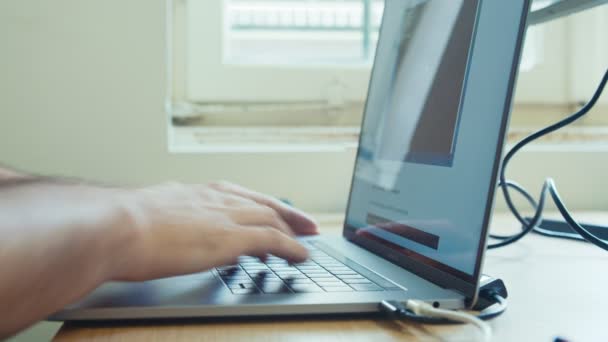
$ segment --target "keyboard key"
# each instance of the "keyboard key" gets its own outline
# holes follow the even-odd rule
[[[271,270],[266,267],[256,267],[252,268],[244,268],[245,272],[249,273],[249,274],[253,273],[257,273],[263,271],[269,271]]]
[[[322,290],[319,286],[312,284],[292,284],[288,286],[290,286],[291,290],[297,293],[316,292],[323,292],[323,288]]]
[[[279,277],[275,275],[271,275],[271,276],[258,277],[254,277],[253,280],[256,283],[270,282],[271,281],[278,282],[282,282],[282,281]]]
[[[351,270],[346,270],[348,271],[332,271],[331,273],[335,275],[357,275],[359,274]]]
[[[242,269],[247,272],[254,271],[265,270],[269,270],[269,269],[266,265],[262,265],[260,266],[243,266]]]
[[[284,280],[289,279],[308,279],[308,277],[306,275],[302,274],[292,274],[284,275],[278,274],[278,277]]]
[[[246,277],[240,276],[236,276],[238,277],[222,277],[221,279],[226,283],[232,283],[244,281],[251,281],[251,278],[247,276]]]
[[[287,277],[291,275],[303,275],[305,274],[299,271],[275,271],[274,274],[275,274],[282,278],[285,276]]]
[[[306,261],[302,263],[298,263],[293,266],[299,267],[302,266],[316,266],[317,264],[315,262],[311,261]]]
[[[236,273],[241,269],[239,268],[233,268],[235,269],[219,270],[218,269],[218,274],[221,276],[225,276],[232,275]]]
[[[231,289],[232,293],[236,295],[244,295],[255,294],[259,294],[259,291],[256,289],[244,289],[240,288],[242,289]]]
[[[329,266],[325,267],[326,270],[331,272],[340,271],[350,271],[355,272],[350,269],[350,268],[343,266]]]
[[[347,284],[351,285],[352,284],[373,284],[372,282],[366,279],[343,279],[343,281]]]
[[[252,267],[266,267],[266,264],[261,262],[248,262],[244,263],[240,263],[239,266],[243,268]]]
[[[239,263],[254,262],[259,262],[259,259],[255,257],[246,256],[242,256],[238,258]]]
[[[252,271],[247,271],[248,275],[252,278],[260,277],[264,277],[274,275],[270,270],[256,270]]]
[[[299,273],[300,272],[297,268],[293,267],[271,267],[272,271],[277,272],[295,272]]]
[[[348,269],[352,269],[346,266],[342,263],[335,261],[334,262],[330,262],[318,263],[320,265],[330,268],[343,268]]]
[[[367,279],[362,276],[357,274],[355,275],[337,275],[338,278],[343,279]]]
[[[236,283],[228,285],[230,289],[240,289],[238,288],[245,289],[255,289],[256,287],[257,286],[253,283]]]
[[[312,276],[309,278],[315,281],[339,281],[339,278],[336,277],[332,275],[323,275],[319,276]]]
[[[270,275],[274,273],[269,269],[255,269],[253,270],[246,270],[246,273],[251,276],[264,275]]]
[[[350,284],[351,287],[358,291],[382,291],[384,290],[380,287],[374,284]]]
[[[327,273],[327,270],[323,268],[319,267],[320,268],[310,268],[300,269],[301,272],[306,273]]]
[[[290,278],[289,283],[294,284],[314,284],[312,280],[308,278],[301,278],[297,279],[291,279]]]
[[[317,281],[316,284],[324,288],[327,287],[334,287],[347,286],[346,284],[340,281]]]
[[[274,261],[266,262],[265,264],[270,267],[287,267],[291,265],[286,261],[282,260],[284,261]]]
[[[316,265],[314,266],[297,266],[297,269],[301,271],[324,271],[326,270],[322,267]]]
[[[310,277],[317,277],[328,276],[332,276],[332,274],[328,272],[318,271],[312,271],[310,272],[302,272],[305,274],[309,276]]]
[[[297,269],[295,268],[297,267],[286,264],[269,264],[268,266],[272,269]]]
[[[274,273],[278,275],[283,274],[302,274],[302,272],[296,269],[292,269],[294,270],[273,270]]]
[[[267,283],[260,284],[259,287],[262,292],[266,294],[290,293],[291,293],[291,290],[282,282],[265,282]]]
[[[246,272],[241,270],[241,271],[234,272],[226,274],[220,274],[220,277],[225,278],[245,277],[249,277],[247,273]]]
[[[264,264],[262,261],[256,258],[249,258],[251,259],[247,259],[239,260],[239,264],[242,265],[247,265],[260,264]]]
[[[329,286],[327,287],[323,287],[323,291],[324,290],[327,292],[353,292],[354,290],[354,289],[348,286]]]

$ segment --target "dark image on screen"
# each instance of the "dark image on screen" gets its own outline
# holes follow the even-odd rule
[[[420,3],[414,8],[407,11],[404,25],[398,41],[398,54],[392,78],[390,93],[386,100],[384,113],[383,146],[379,154],[380,159],[449,166],[453,164],[463,90],[476,15],[476,1],[445,1],[429,0]]]

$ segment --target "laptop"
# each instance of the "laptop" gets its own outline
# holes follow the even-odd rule
[[[78,302],[51,316],[50,320],[95,320],[150,319],[365,313],[376,312],[382,300],[424,300],[442,308],[459,309],[472,307],[476,302],[498,172],[526,26],[530,0],[386,0],[385,8],[368,95],[342,235],[302,237],[300,241],[310,249],[311,259],[299,264],[292,264],[273,256],[264,261],[246,256],[239,258],[238,263],[195,274],[143,282],[108,282]]]

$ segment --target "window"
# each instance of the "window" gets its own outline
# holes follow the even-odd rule
[[[373,0],[330,1],[324,0],[302,1],[295,0],[287,1],[278,1],[224,0],[224,10],[226,21],[223,42],[225,48],[223,62],[227,64],[262,65],[282,65],[288,67],[295,67],[305,65],[316,65],[337,66],[341,64],[371,64],[383,13],[383,1]]]
[[[216,0],[212,1],[192,0],[177,0],[182,6],[175,14],[182,14],[185,20],[175,20],[181,35],[174,35],[175,43],[181,44],[185,50],[179,63],[183,63],[182,74],[176,74],[176,81],[183,84],[181,97],[188,102],[203,103],[332,103],[338,106],[350,101],[361,102],[366,91],[375,40],[381,15],[382,1],[358,0],[275,1]]]
[[[171,45],[172,64],[171,113],[182,123],[218,127],[266,126],[349,127],[348,140],[356,133],[363,108],[383,10],[383,0],[168,0],[172,10]],[[590,94],[608,53],[605,48],[602,32],[606,32],[608,9],[598,8],[591,11],[530,28],[527,37],[517,89],[516,102],[512,126],[531,126],[547,121],[546,112],[566,113]],[[539,0],[534,3],[535,9],[547,5],[554,0]]]
[[[527,37],[527,48],[535,51],[525,50],[526,57],[534,56],[533,68],[520,72],[517,88],[516,105],[511,127],[517,130],[518,126],[537,127],[558,119],[572,112],[589,100],[607,67],[608,51],[604,42],[605,36],[604,32],[608,32],[608,6],[602,6],[530,28]],[[592,114],[574,124],[594,135],[604,129],[600,127],[589,128],[589,126],[605,126],[608,122],[606,115],[600,115],[606,108],[607,96],[603,96],[598,107],[600,114]],[[537,2],[537,7],[542,7],[554,0]],[[565,133],[564,136],[582,136],[578,133],[570,134]]]

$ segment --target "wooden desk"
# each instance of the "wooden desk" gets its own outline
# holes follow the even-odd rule
[[[605,311],[608,307],[608,253],[586,243],[529,235],[513,246],[487,252],[485,271],[504,280],[510,293],[508,311],[492,322],[495,341],[553,341],[554,337],[561,336],[575,341],[608,341],[608,331],[605,325],[608,319]],[[464,341],[475,340],[476,332],[471,326],[431,326],[389,321],[379,318],[321,318],[306,318],[295,320],[236,321],[176,323],[148,325],[81,325],[65,324],[54,339],[58,341],[92,340],[101,341],[163,341],[167,340],[238,341],[395,341],[411,340]],[[497,214],[492,225],[496,232],[506,233],[517,229],[517,225],[509,214]],[[581,213],[576,217],[587,222],[608,223],[608,213]],[[334,218],[332,222],[323,218],[327,231],[339,229],[339,219]]]

